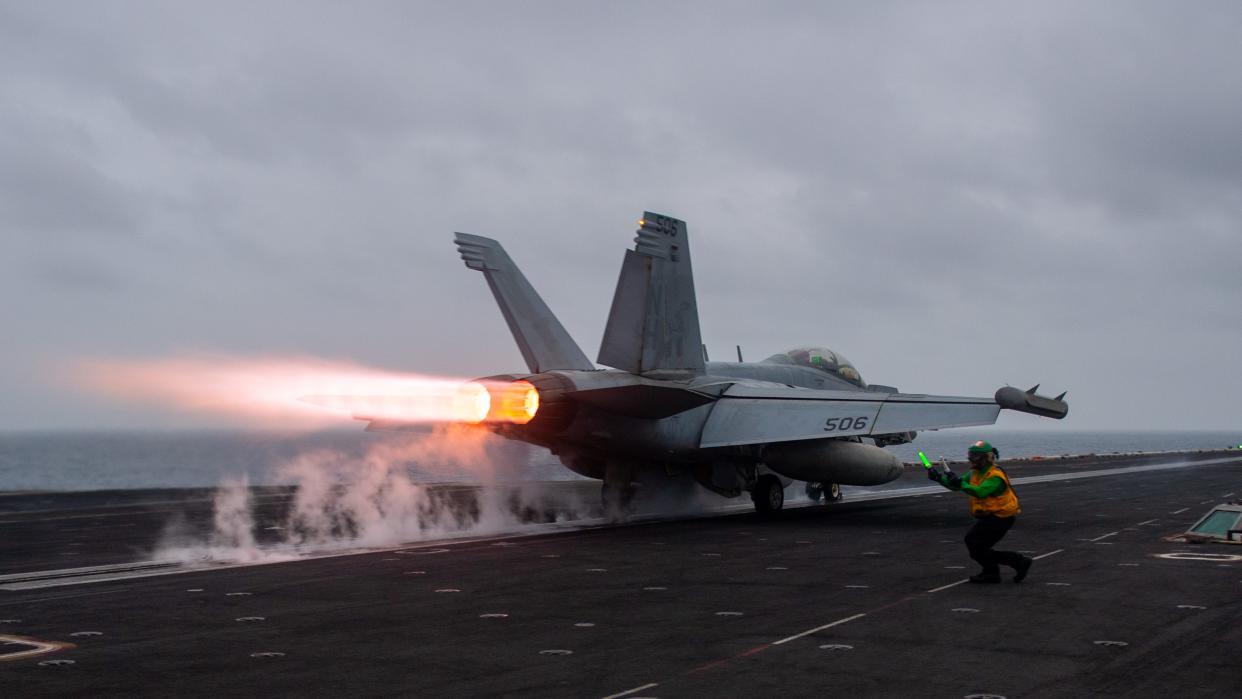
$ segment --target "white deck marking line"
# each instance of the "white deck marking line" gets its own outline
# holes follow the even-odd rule
[[[1045,558],[1064,552],[1065,549],[1059,549],[1048,553],[1042,554],[1038,556],[1033,557],[1033,560],[1039,560]]]
[[[941,591],[969,582],[969,579],[962,579],[955,582],[939,587],[931,589],[926,591],[927,594],[935,593]]]
[[[1143,522],[1138,523],[1136,526],[1143,526],[1149,524],[1151,524],[1159,521],[1159,519],[1158,518],[1154,518]]]
[[[1049,475],[1016,477],[1010,479],[1015,485],[1067,481],[1089,478],[1164,470],[1190,468],[1201,466],[1242,461],[1242,457],[1227,457],[1216,459],[1125,467],[1078,472],[1047,474]],[[932,494],[943,494],[947,492],[942,486],[917,486],[906,488],[895,488],[887,490],[873,490],[860,492],[850,491],[844,502],[848,503],[918,496]],[[792,507],[813,507],[813,503],[799,504]],[[738,508],[746,509],[739,504]]]
[[[1231,497],[1236,494],[1234,492],[1230,492],[1223,495],[1222,498],[1226,498]]]
[[[630,695],[635,693],[641,691],[659,686],[658,683],[650,683],[601,698],[604,699],[616,699]]]
[[[1078,473],[1062,473],[1039,476],[1030,476],[1011,479],[1014,484],[1035,483],[1062,480],[1073,480],[1085,478],[1163,470],[1189,468],[1200,466],[1242,461],[1242,457],[1225,457],[1223,458],[1161,464],[1156,464],[1089,471]]]
[[[1097,542],[1120,533],[1119,531],[1114,531],[1093,539],[1086,540],[1092,542]]]
[[[59,650],[75,648],[75,644],[60,642],[47,642],[21,636],[0,635],[0,645],[11,644],[27,646],[31,649],[29,650],[6,653],[0,656],[0,662],[19,660],[40,655]]]
[[[1187,508],[1183,508],[1176,511],[1171,512],[1170,514],[1176,515],[1186,511],[1190,508],[1188,506]]]
[[[775,641],[771,645],[780,645],[812,634],[830,628],[847,623],[862,617],[866,616],[866,613],[860,613],[855,615],[834,621],[797,634]]]

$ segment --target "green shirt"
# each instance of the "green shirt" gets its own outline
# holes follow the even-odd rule
[[[1005,480],[998,476],[993,476],[976,485],[972,485],[966,478],[956,476],[946,480],[942,474],[937,480],[943,486],[951,490],[960,491],[977,498],[988,498],[1003,493],[1006,487]]]

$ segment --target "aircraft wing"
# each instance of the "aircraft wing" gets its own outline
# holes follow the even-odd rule
[[[841,437],[883,435],[904,432],[994,424],[1002,407],[994,398],[945,396],[864,391],[833,391],[781,386],[733,385],[720,395],[703,429],[699,445],[704,448]]]

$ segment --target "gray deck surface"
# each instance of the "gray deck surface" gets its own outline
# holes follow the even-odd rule
[[[1242,546],[1177,544],[1162,538],[1185,529],[1215,503],[1242,496],[1242,457],[1235,452],[1010,464],[1013,478],[1195,460],[1214,461],[1201,466],[1017,485],[1024,512],[1002,546],[1041,555],[1025,584],[953,585],[975,570],[960,540],[970,523],[965,496],[948,492],[793,509],[770,521],[748,513],[425,546],[249,567],[234,567],[86,584],[0,590],[0,634],[76,644],[61,651],[0,664],[0,696],[265,695],[606,697],[807,696],[963,697],[974,694],[1021,696],[1242,696]],[[201,522],[211,509],[202,492],[138,492],[0,496],[0,571],[3,575],[142,560],[162,526],[176,512]],[[287,494],[275,488],[260,498],[267,517],[278,517]],[[894,489],[928,485],[913,470]],[[1213,560],[1159,558],[1180,552]],[[74,660],[72,666],[39,665],[53,659]]]

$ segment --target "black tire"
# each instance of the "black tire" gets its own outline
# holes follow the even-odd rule
[[[808,482],[805,487],[805,492],[810,501],[818,503],[824,497],[824,491],[819,483]]]
[[[841,500],[843,496],[841,490],[840,485],[836,483],[831,483],[825,491],[824,495],[825,502],[832,502]]]
[[[775,476],[768,474],[759,478],[751,492],[752,500],[757,511],[764,515],[776,513],[782,509],[784,502],[784,489],[779,479]]]

